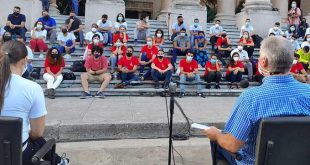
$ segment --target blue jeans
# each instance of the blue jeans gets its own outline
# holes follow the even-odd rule
[[[27,64],[27,70],[30,74],[31,73],[33,69],[33,65],[28,63]]]
[[[138,81],[139,80],[138,76],[133,73],[121,73],[121,79],[123,84],[128,85],[133,81]]]
[[[172,71],[170,70],[166,72],[163,74],[159,73],[159,71],[155,69],[152,69],[152,77],[156,84],[157,83],[160,81],[164,81],[165,83],[169,83],[172,76]]]
[[[236,161],[232,155],[230,154],[225,150],[221,148],[218,144],[212,141],[210,141],[211,146],[211,150],[212,160],[214,163],[218,161],[219,160],[225,160],[231,165],[237,165]]]
[[[240,82],[242,78],[242,74],[243,73],[239,72],[236,74],[233,73],[235,72],[230,72],[230,74],[226,77],[227,81],[230,81],[231,83]]]
[[[185,56],[187,52],[187,50],[183,51],[179,50],[180,49],[173,48],[173,54],[172,61],[171,61],[174,65],[176,62],[178,54],[180,56]]]
[[[16,35],[20,35],[24,40],[25,41],[26,41],[26,37],[25,36],[27,29],[25,28],[18,28],[12,29],[8,26],[6,26],[4,27],[5,31],[10,32],[12,36],[14,36],[14,34],[16,39]]]
[[[111,67],[112,71],[116,69],[117,67],[117,63],[119,59],[119,57],[115,55],[111,55],[110,57]]]
[[[144,68],[147,67],[148,67],[147,72],[146,70],[146,74],[145,72],[143,76],[144,78],[145,79],[146,79],[151,76],[151,64],[147,64],[149,65],[140,65],[140,66],[139,70],[141,74],[142,73],[144,72]],[[148,59],[147,57],[147,54],[145,53],[143,53],[141,57],[141,61],[147,62],[151,60],[152,59]]]
[[[76,15],[80,14],[78,13],[79,9],[79,4],[78,0],[71,0],[72,4],[72,9],[75,13]]]
[[[60,53],[69,53],[70,54],[74,52],[75,51],[75,47],[71,48],[69,52],[67,52],[65,51],[65,47],[63,46],[59,46],[58,49]],[[68,46],[68,47],[73,45],[73,41],[71,40],[67,40],[65,45]]]
[[[194,74],[194,77],[188,78],[186,75],[182,74],[181,73],[180,80],[180,91],[184,93],[185,93],[186,89],[186,85],[184,83],[188,82],[186,81],[190,82],[195,81],[197,83],[196,87],[197,93],[200,93],[202,91],[201,84],[199,84],[200,82],[200,78],[199,74]]]
[[[49,11],[50,1],[48,0],[42,0],[42,10],[44,10]]]
[[[84,35],[83,30],[78,31],[80,32],[75,32],[74,34],[79,40],[81,46],[84,42]]]

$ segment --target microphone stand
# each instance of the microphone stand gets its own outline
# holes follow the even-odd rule
[[[168,161],[168,165],[171,165],[172,147],[172,135],[173,121],[174,109],[175,99],[175,95],[177,87],[177,84],[173,82],[170,82],[169,86],[170,98],[170,120],[169,125],[170,123],[169,128],[169,146]]]

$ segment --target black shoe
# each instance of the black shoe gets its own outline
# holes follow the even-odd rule
[[[80,99],[85,99],[92,98],[92,95],[91,94],[86,92],[82,92],[81,97],[80,95]]]
[[[155,83],[155,84],[154,88],[157,89],[159,89],[159,83]]]
[[[199,96],[203,98],[207,98],[206,97],[203,93],[197,93],[197,96]]]
[[[185,93],[184,92],[180,92],[179,97],[179,98],[183,98],[185,95]]]
[[[55,99],[55,89],[49,89],[49,91],[48,98],[51,99]]]
[[[206,89],[210,89],[211,88],[210,84],[207,84],[206,87]]]
[[[169,88],[169,82],[164,82],[163,86],[162,87],[162,88],[167,89]]]
[[[218,84],[216,84],[215,87],[215,89],[220,89],[220,85]]]

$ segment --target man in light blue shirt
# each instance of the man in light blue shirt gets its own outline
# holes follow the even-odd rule
[[[223,27],[219,25],[221,24],[221,21],[220,20],[216,20],[215,23],[215,25],[210,28],[210,42],[212,46],[212,50],[214,50],[214,46],[217,41],[218,38],[220,38],[223,31]]]
[[[172,33],[173,33],[171,37],[171,41],[173,41],[176,36],[180,33],[181,29],[186,29],[186,24],[185,24],[182,16],[180,14],[177,18],[177,22],[174,23],[171,28],[172,28]]]
[[[224,149],[233,153],[239,152],[242,156],[242,161],[237,161],[234,159],[224,150],[216,149],[218,154],[222,156],[218,161],[224,162],[234,165],[254,165],[255,157],[255,150],[256,140],[259,122],[262,118],[278,116],[310,116],[310,85],[301,83],[295,80],[292,75],[289,74],[293,60],[293,53],[291,47],[291,42],[282,37],[269,37],[262,42],[262,43],[258,65],[258,68],[261,74],[265,76],[262,86],[252,88],[242,93],[234,107],[231,115],[223,131],[213,127],[210,129],[204,131],[210,140],[215,142]]]

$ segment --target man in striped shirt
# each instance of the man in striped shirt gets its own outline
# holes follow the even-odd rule
[[[237,161],[225,151],[218,148],[216,150],[219,156],[217,161],[226,164],[228,163],[234,165],[252,165],[255,161],[255,148],[259,122],[263,118],[277,116],[282,116],[305,115],[310,116],[310,85],[301,83],[295,80],[292,75],[289,74],[293,60],[293,55],[291,43],[285,39],[278,37],[269,37],[262,42],[258,66],[260,73],[265,76],[262,86],[252,88],[242,93],[234,107],[231,115],[223,131],[213,127],[210,129],[204,131],[210,140],[217,143],[222,148],[233,153],[239,152],[242,156],[242,161]]]

